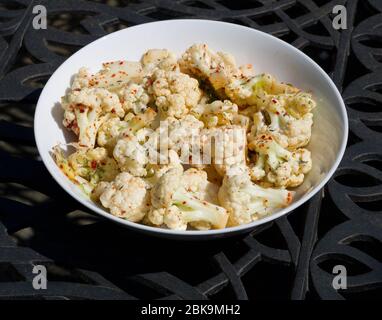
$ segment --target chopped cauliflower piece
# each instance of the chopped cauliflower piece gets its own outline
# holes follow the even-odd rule
[[[58,145],[53,150],[55,160],[57,164],[66,176],[71,180],[79,184],[85,194],[89,195],[93,188],[101,181],[112,181],[119,172],[117,164],[113,158],[108,157],[106,149],[102,148],[88,149],[90,148],[81,148],[71,154],[66,159],[62,150]]]
[[[284,189],[279,189],[263,188],[251,182],[251,180],[247,172],[243,171],[244,172],[236,172],[232,175],[226,175],[218,194],[221,205],[229,212],[229,217],[228,226],[235,226],[249,223],[257,219],[275,212],[278,209],[285,207],[291,203],[292,199],[293,193]]]
[[[65,111],[63,123],[65,127],[69,128],[78,135],[79,139],[78,144],[82,147],[88,147],[93,148],[95,144],[96,136],[98,130],[102,123],[114,115],[121,117],[124,117],[124,111],[119,101],[118,96],[104,89],[92,88],[84,88],[78,91],[72,91],[67,97],[62,99],[62,106]]]
[[[281,146],[269,135],[264,134],[257,137],[254,141],[252,146],[253,150],[258,153],[256,163],[252,170],[255,170],[250,174],[255,181],[262,179],[265,172],[267,181],[278,187],[296,187],[303,183],[304,177],[312,168],[312,162],[310,152],[306,149],[301,148],[291,152]]]
[[[142,66],[140,62],[124,61],[113,61],[111,62],[107,62],[103,64],[103,68],[97,73],[92,76],[89,83],[90,87],[100,88],[104,88],[110,91],[117,93],[126,85],[131,82],[141,82],[143,79],[143,75],[144,75]]]
[[[234,125],[232,126],[226,126],[210,129],[202,129],[201,136],[204,156],[208,155],[211,159],[216,170],[221,176],[225,175],[227,170],[231,167],[244,165],[246,162],[246,151],[247,145],[245,129],[239,126]]]
[[[147,110],[150,101],[150,97],[143,86],[135,83],[130,83],[123,89],[122,102],[123,100],[122,106],[126,112],[132,112],[137,115],[141,114]]]
[[[98,131],[97,140],[97,144],[102,147],[104,147],[111,153],[112,153],[117,142],[121,138],[126,134],[137,134],[138,132],[143,133],[142,129],[149,127],[154,120],[157,113],[149,107],[143,114],[135,115],[131,115],[130,119],[122,120],[117,117],[114,117],[104,122]],[[141,141],[143,139],[138,139]]]
[[[142,57],[141,62],[145,71],[150,74],[157,69],[168,71],[179,71],[179,66],[177,60],[177,58],[175,54],[165,49],[151,49],[146,52]]]
[[[135,135],[131,134],[125,134],[123,138],[119,139],[117,143],[114,148],[113,155],[117,162],[121,171],[126,171],[135,176],[139,177],[143,177],[147,175],[146,165],[149,163],[148,153],[147,149],[143,146]]]
[[[261,74],[249,78],[242,76],[234,76],[225,88],[225,92],[231,101],[239,105],[240,107],[245,106],[257,105],[258,109],[262,108],[263,104],[267,102],[267,95],[271,95],[296,93],[300,90],[288,84],[280,83],[272,76],[268,74]]]
[[[169,229],[185,230],[188,224],[194,222],[204,221],[214,228],[220,229],[225,227],[228,217],[226,210],[223,208],[206,201],[201,200],[191,192],[187,191],[182,184],[183,174],[177,170],[171,169],[161,176],[157,184],[151,190],[151,197],[153,207],[148,215],[149,220],[153,223],[164,223]]]
[[[135,177],[126,172],[122,172],[111,182],[103,182],[98,185],[94,192],[94,194],[98,196],[99,200],[104,207],[110,209],[110,213],[115,216],[134,222],[139,222],[144,218],[150,207],[150,194],[146,188],[146,184],[141,178]]]
[[[201,90],[200,92],[198,81],[185,74],[179,72],[159,70],[156,70],[151,78],[153,82],[149,92],[153,94],[156,104],[163,118],[168,117],[183,118],[189,111],[189,109],[197,105],[201,97]]]
[[[234,59],[231,55],[223,53],[216,53],[209,49],[207,45],[203,44],[195,44],[185,51],[180,61],[181,70],[194,76],[201,79],[207,79],[219,96],[224,91],[224,87],[229,83],[234,74],[240,73],[237,67]]]

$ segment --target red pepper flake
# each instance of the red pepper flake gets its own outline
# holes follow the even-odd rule
[[[123,65],[124,63],[124,61],[120,61],[119,64],[119,65]]]
[[[114,113],[116,112],[114,108],[111,110],[111,113],[115,114]]]
[[[92,169],[96,169],[97,167],[97,161],[96,160],[92,160],[91,163],[91,167]]]
[[[185,201],[183,201],[182,204],[184,205],[188,202]]]
[[[112,74],[111,78],[112,77],[113,79],[116,75],[117,74]]]
[[[280,112],[278,111],[275,112],[277,113],[275,114],[280,115]]]
[[[272,101],[272,103],[276,104],[277,102],[277,100],[275,99],[270,100]]]

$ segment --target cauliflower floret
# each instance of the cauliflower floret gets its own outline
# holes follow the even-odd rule
[[[145,180],[151,189],[159,180],[161,176],[167,172],[172,169],[180,171],[180,173],[183,172],[183,167],[181,163],[180,159],[177,153],[173,150],[169,150],[168,153],[168,157],[167,161],[163,161],[160,163],[157,162],[153,163],[150,162],[146,167],[147,173],[145,177]]]
[[[239,74],[240,72],[236,66],[234,58],[228,54],[220,52],[216,53],[209,49],[206,44],[195,44],[185,51],[180,61],[181,70],[185,72],[193,75],[201,79],[207,79],[217,93],[221,96],[222,91],[224,91],[224,87],[229,83],[234,74]]]
[[[251,142],[258,134],[271,134],[280,145],[291,150],[307,145],[309,143],[311,136],[311,130],[313,123],[313,114],[309,113],[301,114],[296,118],[290,115],[287,111],[297,108],[295,103],[293,107],[289,107],[290,104],[285,100],[294,99],[281,96],[279,97],[273,97],[267,107],[261,111],[254,114],[253,121],[254,123],[251,129],[251,132],[248,137],[251,147]],[[265,124],[267,120],[270,124]]]
[[[258,109],[261,109],[268,100],[266,95],[272,95],[296,93],[300,90],[290,85],[278,82],[274,77],[269,74],[261,74],[252,77],[238,76],[231,78],[230,82],[225,88],[225,92],[232,101],[240,106],[246,106],[257,105]]]
[[[121,97],[121,91],[125,86],[131,82],[139,83],[142,82],[144,74],[142,66],[140,62],[124,61],[114,61],[110,62],[103,63],[103,68],[97,73],[92,76],[89,83],[90,87],[100,88],[104,88],[108,90],[116,93]]]
[[[224,126],[212,129],[206,129],[202,130],[201,135],[203,150],[203,157],[211,159],[216,170],[221,176],[225,175],[228,169],[234,166],[241,166],[246,164],[246,133],[244,128],[235,125],[233,126]]]
[[[119,101],[118,96],[104,89],[92,88],[85,88],[78,91],[73,91],[68,95],[62,99],[62,106],[65,111],[63,123],[65,127],[69,128],[78,135],[78,142],[81,147],[94,147],[97,132],[102,123],[111,117],[116,115],[120,117],[124,117],[124,111]]]
[[[165,121],[162,121],[160,127],[156,128],[156,133],[160,140],[160,144],[162,149],[166,150],[171,149],[177,152],[181,157],[182,162],[189,163],[189,158],[191,149],[193,145],[197,143],[199,138],[200,132],[204,125],[201,121],[197,120],[194,116],[188,115],[181,119],[177,119],[172,117],[167,118]]]
[[[124,137],[118,140],[113,152],[113,155],[117,162],[121,171],[126,171],[135,176],[139,177],[143,177],[147,175],[146,165],[149,163],[148,151],[140,142],[136,136],[132,134],[124,134]]]
[[[189,108],[196,106],[201,97],[201,90],[200,92],[198,81],[185,74],[179,72],[159,70],[156,70],[153,75],[152,79],[153,83],[151,87],[149,87],[149,92],[153,94],[155,99],[155,102],[160,111],[162,118],[171,117],[182,118],[189,112]]]
[[[149,130],[148,128],[154,120],[157,113],[149,107],[143,114],[137,115],[129,114],[126,118],[127,121],[121,120],[117,117],[114,117],[104,122],[98,131],[97,140],[97,144],[102,147],[105,147],[111,154],[119,138],[123,137],[124,134],[137,134],[138,132],[143,133],[142,129],[145,128]],[[142,139],[138,138],[138,140],[143,141]],[[146,131],[144,135],[147,135]]]
[[[179,66],[177,62],[177,58],[175,54],[165,49],[151,49],[146,52],[142,57],[141,62],[146,73],[151,73],[157,69],[160,69],[168,71],[179,71]]]
[[[207,172],[199,169],[194,168],[190,168],[183,173],[183,182],[182,180],[183,188],[188,192],[190,192],[198,198],[198,199],[207,201],[214,204],[218,204],[218,200],[217,196],[219,188],[216,184],[210,182],[207,178]]]
[[[153,208],[148,215],[149,220],[154,224],[164,223],[168,228],[180,230],[186,230],[188,223],[203,221],[207,223],[213,228],[224,228],[226,224],[228,217],[226,210],[209,202],[201,200],[195,195],[184,188],[182,180],[185,180],[181,171],[175,169],[171,169],[161,176],[157,184],[151,190],[151,195]]]
[[[100,183],[94,191],[94,195],[99,196],[99,200],[105,208],[109,208],[112,215],[134,222],[138,222],[142,220],[150,208],[150,195],[146,188],[145,182],[140,178],[135,177],[126,172],[122,172],[116,177],[114,181],[107,183],[108,182]]]
[[[272,136],[263,134],[256,138],[252,147],[258,153],[256,163],[251,172],[252,179],[256,181],[262,179],[265,172],[267,181],[278,187],[296,187],[302,184],[305,175],[311,170],[312,166],[311,156],[309,151],[302,148],[292,152],[285,149],[273,140]]]
[[[143,86],[135,83],[130,83],[127,87],[123,89],[122,104],[123,107],[126,112],[132,112],[137,115],[142,113],[147,110],[150,101],[150,97],[146,91]]]
[[[249,223],[257,219],[275,212],[279,208],[285,207],[291,203],[293,195],[293,193],[284,189],[278,189],[264,188],[252,183],[248,173],[244,170],[230,175],[226,175],[218,194],[220,203],[229,213],[228,226],[235,226]]]
[[[239,125],[247,129],[250,121],[249,117],[239,114],[237,105],[228,100],[221,101],[217,100],[209,104],[204,104],[200,103],[195,107],[191,109],[191,113],[205,124],[206,127],[209,128],[220,126],[235,124]]]
[[[80,68],[79,72],[75,75],[73,82],[71,86],[71,90],[81,90],[81,89],[89,87],[92,76],[88,69],[83,67],[84,68]]]
[[[71,154],[66,159],[60,147],[56,146],[53,150],[54,157],[57,164],[66,176],[74,182],[79,184],[79,185],[87,196],[100,181],[112,181],[119,172],[117,164],[113,158],[108,157],[107,152],[105,148],[97,148],[93,149],[85,148],[81,148]]]

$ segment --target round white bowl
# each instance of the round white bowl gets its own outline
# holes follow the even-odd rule
[[[61,65],[51,77],[42,92],[36,108],[34,124],[36,143],[43,162],[55,180],[75,199],[93,211],[106,218],[127,227],[154,235],[172,238],[206,239],[231,235],[246,231],[280,217],[292,211],[308,200],[321,189],[334,173],[342,158],[346,147],[348,132],[348,123],[345,105],[335,85],[324,71],[312,60],[300,51],[287,43],[272,36],[250,28],[228,23],[203,20],[170,20],[134,26],[111,34],[97,40],[78,51]],[[291,83],[300,88],[313,93],[319,105],[314,112],[314,124],[312,138],[309,148],[312,152],[313,170],[307,175],[304,184],[297,189],[294,201],[290,206],[264,218],[245,225],[220,230],[200,231],[179,231],[156,228],[135,223],[113,216],[100,206],[85,198],[76,185],[71,182],[64,176],[55,163],[51,154],[52,147],[60,143],[69,143],[73,137],[62,125],[63,113],[59,105],[60,99],[69,87],[73,76],[81,67],[86,66],[92,71],[100,69],[103,62],[115,60],[138,60],[145,51],[151,48],[165,48],[179,54],[195,43],[207,43],[212,49],[232,53],[239,64],[253,63],[256,73],[266,72],[274,75],[281,81]]]

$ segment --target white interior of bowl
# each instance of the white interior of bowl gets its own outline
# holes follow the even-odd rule
[[[218,236],[230,232],[234,233],[267,222],[287,213],[306,201],[321,189],[334,172],[343,156],[347,139],[348,126],[346,112],[342,99],[334,84],[322,69],[308,57],[287,43],[264,33],[248,28],[228,23],[200,20],[173,20],[146,24],[122,30],[97,40],[80,50],[66,61],[52,76],[46,85],[39,99],[35,115],[35,135],[38,148],[43,161],[51,174],[66,191],[83,204],[94,211],[110,219],[128,226],[169,236],[189,236],[213,235]],[[297,189],[296,196],[293,204],[273,215],[246,225],[221,230],[199,231],[177,231],[160,229],[129,222],[111,215],[103,209],[84,197],[80,190],[63,175],[53,161],[51,154],[52,147],[60,143],[69,143],[73,137],[62,125],[63,113],[59,103],[69,86],[73,75],[83,66],[88,67],[92,71],[97,71],[103,62],[115,60],[138,60],[145,51],[151,48],[166,48],[179,54],[194,43],[207,43],[212,49],[232,53],[239,64],[253,63],[256,73],[266,72],[273,74],[281,81],[292,83],[296,86],[312,92],[319,105],[315,112],[313,135],[309,148],[312,152],[313,162],[313,171],[306,176],[304,184]]]

